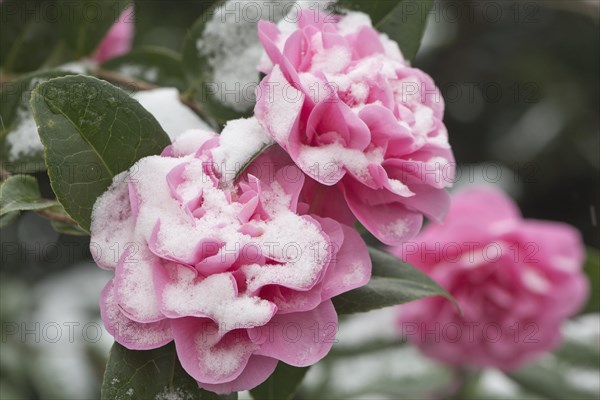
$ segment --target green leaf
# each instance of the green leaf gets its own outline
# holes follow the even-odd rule
[[[549,367],[545,367],[538,364],[534,364],[521,369],[515,372],[506,375],[529,392],[540,395],[549,399],[559,400],[570,399],[598,399],[597,393],[590,393],[581,388],[576,387],[565,378],[565,371],[559,368],[554,369]]]
[[[187,374],[180,364],[173,343],[168,344],[158,349],[143,351],[129,350],[115,342],[111,350],[101,389],[101,400],[140,399],[169,399],[173,398],[191,400],[237,400],[237,392],[230,395],[218,395],[199,388],[196,381]]]
[[[586,260],[584,268],[590,282],[590,295],[586,306],[584,312],[600,312],[600,251],[588,246],[586,254]]]
[[[433,0],[339,0],[335,6],[365,12],[370,16],[375,28],[384,33],[397,42],[405,58],[409,60],[413,59],[419,49],[424,32],[426,27],[428,14],[432,7]]]
[[[141,158],[160,153],[171,141],[154,117],[122,90],[104,81],[84,76],[71,76],[51,80],[41,84],[32,92],[30,101],[41,139],[45,147],[45,159],[53,190],[66,211],[84,230],[89,231],[92,207],[97,197],[101,195],[111,183],[114,176],[128,169]]]
[[[42,212],[38,212],[41,216],[50,220],[51,224],[55,231],[65,234],[73,236],[87,236],[90,234],[73,222],[62,206],[59,203],[58,205],[51,207],[47,209]]]
[[[73,236],[89,236],[89,233],[84,230],[78,226],[58,221],[52,220],[51,224],[54,230],[60,233]]]
[[[0,64],[5,72],[25,72],[32,71],[40,67],[48,57],[52,54],[60,39],[60,35],[52,19],[48,13],[52,8],[51,1],[21,0],[14,1],[6,0],[0,3],[0,15],[2,15],[2,22],[0,26]]]
[[[15,212],[30,210],[37,210],[56,206],[58,202],[42,198],[40,192],[37,181],[34,177],[27,175],[17,175],[10,177],[4,181],[0,187],[0,216]]]
[[[68,0],[60,0],[59,7],[66,15],[60,18],[60,23],[64,37],[69,45],[74,51],[77,57],[82,57],[92,54],[113,24],[118,18],[122,12],[129,4],[129,0],[105,0],[101,1],[93,0],[80,0],[76,1]],[[133,13],[125,18],[127,23],[134,23]]]
[[[458,307],[452,296],[426,275],[414,267],[391,255],[379,250],[370,247],[369,251],[373,265],[372,277],[368,284],[364,286],[345,293],[332,299],[338,314],[348,314],[367,311],[400,304],[427,297],[440,295],[450,300]]]
[[[596,344],[586,344],[573,340],[565,339],[559,349],[554,353],[558,358],[567,362],[572,365],[584,368],[600,369],[600,347]]]
[[[0,116],[1,120],[0,129],[0,153],[2,160],[1,167],[12,173],[30,173],[45,170],[45,166],[43,158],[43,150],[29,103],[31,91],[39,84],[53,78],[74,74],[69,72],[56,70],[36,72],[21,77],[13,81],[7,82],[0,87]]]
[[[300,368],[288,365],[280,361],[275,371],[267,380],[257,387],[250,390],[252,397],[257,400],[285,400],[292,399],[309,368],[309,367]]]
[[[335,345],[327,355],[327,359],[335,359],[347,357],[354,357],[365,354],[385,350],[392,350],[397,349],[407,344],[407,342],[400,337],[392,339],[385,339],[379,338],[372,340],[365,340],[359,344],[361,345],[345,346],[340,343]]]
[[[182,60],[180,55],[166,48],[154,47],[146,47],[137,49],[123,56],[111,59],[101,65],[101,69],[114,71],[122,75],[153,84],[164,87],[175,87],[182,91],[186,89],[185,78],[182,66]]]
[[[16,212],[10,212],[6,214],[0,216],[0,228],[4,228],[17,219],[20,213],[15,211]]]

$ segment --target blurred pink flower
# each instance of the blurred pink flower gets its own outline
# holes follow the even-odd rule
[[[134,34],[133,9],[134,5],[130,5],[122,12],[116,22],[111,27],[98,46],[91,58],[98,63],[102,63],[108,60],[128,53],[132,45]]]
[[[297,166],[313,180],[310,192],[321,198],[332,196],[346,200],[334,205],[336,214],[353,215],[371,232],[384,243],[396,245],[417,234],[421,227],[424,214],[437,221],[443,219],[450,202],[444,187],[450,186],[454,178],[454,160],[443,121],[444,104],[440,93],[430,77],[423,72],[408,65],[395,42],[374,30],[367,14],[351,13],[344,16],[335,16],[304,10],[299,15],[297,26],[260,21],[259,36],[267,55],[260,67],[267,75],[257,89],[256,116],[267,131],[289,154]],[[329,204],[319,210],[317,201],[311,201],[311,211],[331,217]]]
[[[516,368],[558,345],[561,337],[560,328],[563,320],[577,312],[587,298],[588,286],[582,270],[584,251],[579,233],[572,227],[563,223],[522,219],[516,206],[507,196],[497,190],[486,188],[469,188],[457,194],[444,224],[427,226],[415,240],[391,250],[395,255],[422,269],[454,296],[462,308],[464,315],[459,315],[450,303],[438,298],[423,299],[399,308],[399,323],[404,335],[428,356],[453,365],[492,366],[507,370]]]
[[[356,231],[331,219],[305,214],[308,205],[298,202],[305,176],[295,166],[276,162],[276,158],[286,158],[277,147],[259,157],[233,185],[220,180],[218,167],[213,160],[213,151],[219,148],[220,137],[214,133],[192,130],[183,134],[159,156],[143,158],[126,173],[116,177],[110,189],[96,201],[92,216],[91,249],[98,265],[115,271],[115,276],[104,289],[101,301],[102,318],[107,329],[119,343],[130,349],[150,349],[160,347],[173,340],[182,366],[205,389],[221,393],[251,389],[267,379],[280,360],[294,366],[309,366],[325,356],[333,344],[337,327],[337,315],[330,298],[365,284],[370,278],[371,265],[366,246]]]

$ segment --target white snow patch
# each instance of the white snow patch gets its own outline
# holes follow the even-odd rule
[[[196,346],[202,350],[198,351],[201,355],[199,363],[201,369],[215,375],[229,375],[239,368],[248,353],[253,351],[256,346],[251,341],[238,339],[226,346],[207,346],[205,335],[200,334],[196,338]]]
[[[104,268],[114,269],[125,249],[125,244],[133,242],[134,220],[130,205],[128,182],[131,178],[128,171],[115,176],[111,185],[96,201],[93,208],[90,229],[93,239],[90,243],[90,250],[96,262]]]
[[[211,275],[198,282],[194,280],[195,275],[185,267],[178,267],[175,273],[177,277],[165,286],[163,293],[164,307],[177,313],[183,315],[209,316],[217,322],[219,330],[223,333],[233,329],[261,326],[269,321],[274,311],[272,304],[255,296],[238,295],[236,287],[230,274],[224,273]]]
[[[200,129],[209,131],[212,129],[190,109],[180,101],[178,89],[173,88],[161,88],[150,90],[136,92],[132,97],[138,101],[142,106],[154,116],[162,127],[172,140],[176,138],[181,134],[191,129]]]
[[[262,127],[255,117],[245,119],[240,119],[229,121],[221,132],[219,146],[212,151],[213,159],[223,178],[227,181],[234,178],[238,171],[245,165],[264,147],[270,144],[274,143],[272,139]]]
[[[267,98],[265,101],[266,105],[265,110],[266,123],[271,132],[279,143],[286,143],[289,135],[304,103],[304,94],[295,88],[287,81],[278,65],[276,65],[273,70],[270,76],[270,84],[267,89],[268,93],[261,93],[260,95]]]
[[[173,154],[178,157],[189,155],[196,153],[205,142],[217,136],[215,135],[217,134],[208,130],[195,129],[191,129],[179,135],[172,143]]]
[[[92,69],[96,67],[96,63],[90,60],[84,60],[80,61],[75,61],[60,65],[55,68],[62,71],[71,72],[78,74],[86,74]]]
[[[344,147],[340,142],[329,144],[316,147],[303,145],[300,152],[299,160],[302,165],[307,166],[313,170],[319,170],[319,177],[331,177],[333,174],[332,167],[343,168],[352,173],[352,175],[362,181],[367,181],[372,179],[368,169],[369,164],[381,164],[383,161],[383,150],[379,147],[367,152],[361,150]]]
[[[260,19],[277,19],[281,18],[283,10],[287,11],[292,0],[281,0],[277,2],[249,2],[230,0],[216,10],[210,21],[206,23],[204,31],[195,45],[200,55],[207,58],[208,62],[214,73],[215,97],[221,103],[239,112],[248,111],[253,105],[255,100],[251,88],[256,87],[259,81],[259,75],[257,69],[263,50],[258,38],[257,25]]]
[[[372,22],[370,18],[367,14],[360,12],[350,11],[341,19],[337,25],[339,33],[344,36],[357,33],[363,26],[372,27]]]
[[[172,388],[165,387],[162,392],[156,395],[154,399],[157,400],[192,400],[197,396],[193,393],[187,392],[180,388],[176,388],[170,389]]]
[[[10,131],[6,137],[6,140],[10,148],[8,156],[10,161],[14,161],[21,157],[43,152],[43,146],[38,133],[37,126],[32,113],[26,106],[20,105],[17,112],[16,119],[16,128]]]
[[[404,236],[408,232],[409,228],[407,225],[407,221],[401,218],[384,226],[382,233],[387,236],[392,236],[400,238]]]
[[[145,80],[150,82],[154,82],[158,79],[159,71],[157,67],[149,67],[133,64],[124,64],[119,68],[119,72],[127,76],[139,77]]]

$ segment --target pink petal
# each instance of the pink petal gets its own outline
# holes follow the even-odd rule
[[[447,216],[447,220],[459,220],[466,215],[477,215],[478,222],[482,225],[487,225],[513,221],[520,218],[520,211],[512,200],[506,195],[497,189],[489,187],[470,187],[456,193],[453,199],[452,207]]]
[[[337,314],[331,301],[327,300],[313,310],[299,313],[276,315],[268,325],[250,330],[249,335],[252,340],[261,346],[254,354],[269,356],[280,360],[290,365],[299,367],[312,365],[324,357],[329,351],[335,341],[335,336],[337,329]]]
[[[310,207],[307,213],[331,218],[347,225],[353,225],[356,219],[348,207],[341,191],[339,185],[333,186],[325,186],[308,177],[304,186],[302,195],[304,200]]]
[[[119,343],[129,349],[136,350],[147,350],[161,347],[173,340],[171,328],[170,320],[166,319],[151,323],[141,323],[133,321],[128,318],[121,312],[119,306],[115,303],[113,280],[110,280],[106,285],[101,294],[100,306],[101,316],[106,329],[115,339]]]
[[[304,104],[305,95],[303,93],[292,86],[283,74],[279,65],[275,65],[272,72],[262,80],[257,89],[257,102],[255,108],[255,113],[257,118],[270,135],[285,149],[294,145],[293,141],[298,141],[298,128],[300,113]]]
[[[207,390],[220,394],[224,394],[253,389],[268,379],[275,370],[278,363],[278,360],[268,357],[252,355],[243,371],[238,377],[231,381],[219,384],[209,384],[199,382],[199,386]]]
[[[99,63],[103,63],[109,59],[120,56],[129,52],[133,41],[134,32],[133,15],[133,4],[124,10],[116,21],[105,35],[92,57],[92,59]]]
[[[156,322],[165,318],[161,312],[158,304],[156,292],[153,281],[153,269],[155,263],[159,263],[158,259],[145,247],[145,243],[141,243],[130,242],[128,246],[120,260],[116,270],[114,281],[114,294],[117,302],[127,317],[137,322],[144,323]]]
[[[305,177],[301,170],[295,166],[290,165],[282,168],[277,171],[275,175],[275,181],[281,185],[284,190],[290,197],[290,204],[289,209],[293,211],[297,210],[299,196],[304,185]]]
[[[276,25],[272,22],[264,20],[260,20],[258,24],[258,36],[260,41],[268,56],[274,64],[280,64],[282,55],[281,52],[277,47],[276,42],[280,34],[280,32]],[[267,73],[270,71],[261,71]]]
[[[367,57],[376,54],[382,54],[386,52],[381,42],[378,32],[372,28],[364,25],[360,30],[353,41],[353,45],[352,50],[356,59]]]
[[[329,299],[347,291],[363,286],[369,281],[371,274],[371,261],[366,244],[355,229],[342,225],[344,236],[343,244],[338,250],[331,263],[323,280],[323,286],[321,295],[323,300]]]
[[[346,188],[346,182],[344,194],[350,208],[359,221],[374,235],[381,241],[386,244],[393,245],[398,245],[405,241],[414,237],[421,229],[423,217],[420,213],[410,210],[400,202],[394,202],[381,204],[375,207],[371,204],[363,203],[361,196],[361,187],[357,185],[352,188]]]
[[[359,116],[363,122],[367,125],[371,133],[373,143],[380,147],[387,148],[389,142],[390,152],[397,154],[407,154],[413,151],[414,139],[409,130],[404,126],[400,125],[397,119],[389,109],[377,104],[369,104],[359,111]]]
[[[442,223],[450,208],[451,199],[450,196],[446,190],[438,189],[425,185],[411,185],[411,189],[415,195],[410,197],[403,198],[401,201],[404,205],[421,212],[436,223]]]
[[[317,135],[332,132],[336,133],[343,141],[345,147],[359,150],[363,150],[371,143],[371,136],[367,125],[342,101],[336,95],[332,95],[316,104],[309,117],[307,124],[307,137],[310,138],[315,134]],[[317,138],[312,140],[318,140],[318,136]]]
[[[177,354],[182,366],[200,385],[207,384],[221,384],[230,382],[239,377],[245,369],[252,354],[258,346],[250,341],[245,330],[230,332],[224,336],[219,335],[219,327],[210,320],[202,318],[180,318],[172,320],[173,335],[175,342]]]
[[[306,291],[301,291],[277,285],[271,285],[263,287],[260,291],[260,297],[271,302],[277,306],[277,314],[283,314],[294,313],[312,310],[323,302],[321,294],[322,288],[322,283],[320,283]]]

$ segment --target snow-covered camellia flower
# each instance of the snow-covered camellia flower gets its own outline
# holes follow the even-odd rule
[[[410,341],[416,344],[426,355],[453,365],[492,366],[507,370],[519,367],[542,353],[555,347],[560,342],[560,326],[564,319],[574,314],[582,305],[587,297],[588,287],[582,268],[584,254],[580,234],[569,225],[555,222],[522,219],[516,206],[506,195],[494,189],[475,187],[462,191],[454,198],[448,217],[443,225],[429,225],[415,240],[393,250],[396,255],[423,270],[454,296],[462,308],[464,315],[459,315],[450,303],[437,298],[423,299],[399,308],[401,329]]]
[[[130,5],[122,12],[117,20],[111,27],[104,37],[92,56],[93,60],[99,63],[102,63],[110,59],[126,54],[131,48],[134,34],[133,11],[133,5]]]
[[[443,219],[449,205],[449,198],[444,188],[450,186],[454,178],[454,160],[443,121],[444,104],[440,93],[429,76],[407,64],[395,42],[373,30],[368,15],[353,12],[339,16],[304,10],[298,13],[298,24],[260,22],[259,35],[267,56],[259,66],[267,75],[257,89],[256,117],[277,143],[287,151],[298,167],[317,183],[310,191],[317,197],[342,197],[346,200],[335,205],[338,214],[353,215],[382,242],[395,245],[417,234],[421,227],[424,214],[436,221]],[[324,215],[331,215],[327,209],[318,210],[311,200],[311,209]],[[348,212],[338,211],[349,207]]]
[[[308,366],[320,360],[331,348],[336,333],[337,315],[330,299],[346,291],[366,284],[370,277],[371,265],[366,246],[356,231],[331,219],[306,214],[307,205],[298,201],[305,175],[295,166],[275,162],[278,157],[286,157],[279,147],[259,157],[235,183],[224,183],[220,178],[220,166],[212,158],[224,153],[219,135],[193,130],[180,135],[161,155],[143,158],[128,171],[116,177],[108,191],[96,201],[92,215],[91,250],[98,265],[115,271],[115,276],[104,289],[101,300],[102,318],[107,329],[119,343],[130,349],[150,349],[159,347],[173,340],[182,366],[203,388],[220,393],[250,389],[264,381],[274,370],[279,360],[294,366]],[[233,126],[260,127],[254,119]]]

